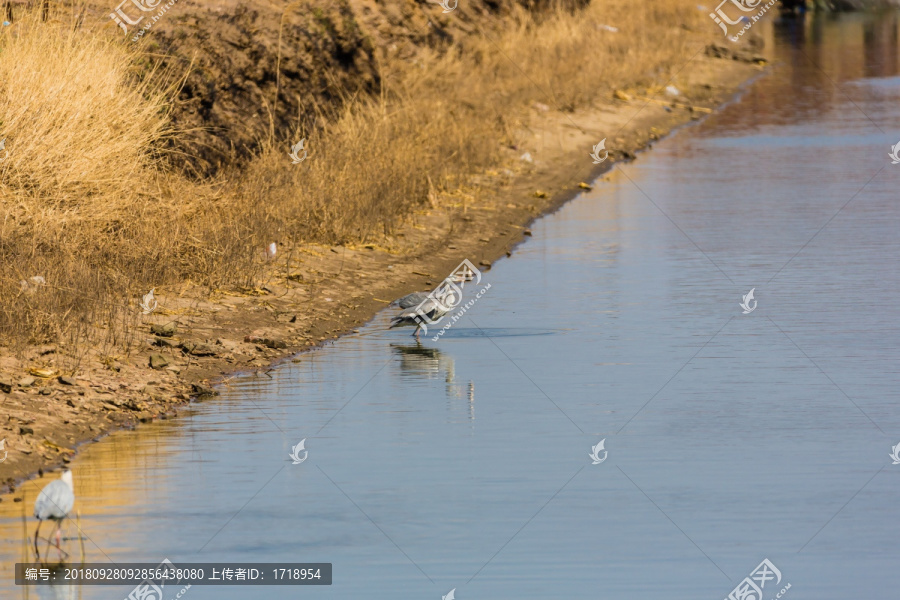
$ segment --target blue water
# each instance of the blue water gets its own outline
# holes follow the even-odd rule
[[[124,562],[332,562],[334,582],[331,587],[193,587],[183,595],[190,600],[264,598],[439,598],[455,588],[455,598],[599,598],[720,600],[767,557],[780,571],[782,581],[764,586],[766,600],[790,582],[785,598],[895,600],[900,583],[897,556],[900,465],[892,465],[891,447],[899,443],[897,299],[900,295],[900,165],[892,165],[887,153],[900,139],[900,80],[897,76],[896,19],[850,17],[806,24],[806,35],[776,26],[770,52],[775,66],[723,111],[674,135],[532,228],[535,236],[483,275],[492,288],[441,339],[416,346],[405,330],[385,330],[390,310],[355,334],[263,376],[233,379],[216,400],[197,405],[188,418],[152,424],[93,445],[73,463],[90,560]],[[2,548],[2,597],[25,597],[8,580],[20,547]],[[3,503],[0,536],[11,541],[21,532],[18,511]],[[131,588],[89,587],[76,591],[84,599],[123,598]],[[304,438],[308,459],[294,466],[288,454]],[[608,458],[595,466],[588,454],[603,439]],[[752,287],[758,305],[746,315],[738,304]]]

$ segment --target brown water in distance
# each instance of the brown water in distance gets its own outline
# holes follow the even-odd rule
[[[900,295],[900,169],[887,155],[900,138],[900,84],[897,16],[824,15],[801,22],[760,23],[774,67],[724,110],[677,133],[534,227],[534,237],[484,275],[491,287],[438,342],[426,337],[418,348],[404,330],[385,331],[386,312],[361,331],[264,377],[235,378],[217,400],[196,405],[189,415],[119,433],[87,448],[72,464],[88,560],[124,562],[333,562],[332,587],[191,587],[187,600],[313,598],[438,599],[454,589],[456,598],[629,598],[724,598],[766,558],[779,568],[781,580],[767,582],[763,597],[769,600],[790,582],[785,598],[897,598],[900,470],[888,455],[899,440],[897,299]],[[5,496],[0,504],[0,598],[123,599],[131,588],[25,589],[12,584],[12,564],[22,558],[22,505]],[[47,477],[24,485],[26,513]],[[308,460],[292,465],[290,449],[305,438]],[[744,315],[739,304],[752,287],[756,309]],[[594,465],[589,453],[603,439],[606,460]]]

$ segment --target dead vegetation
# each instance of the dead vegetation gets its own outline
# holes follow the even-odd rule
[[[299,116],[292,131],[271,131],[251,159],[223,170],[213,179],[187,179],[177,164],[192,158],[166,152],[172,137],[191,135],[172,128],[169,111],[185,74],[154,68],[141,46],[119,40],[108,29],[77,27],[63,18],[42,23],[38,14],[23,15],[12,27],[0,29],[0,140],[6,140],[0,163],[0,344],[18,352],[33,344],[54,343],[66,349],[67,370],[75,370],[88,349],[108,355],[127,353],[142,317],[137,300],[152,287],[162,296],[187,283],[207,290],[255,287],[266,267],[264,247],[275,239],[283,249],[306,243],[383,243],[417,209],[450,194],[482,171],[499,166],[501,147],[515,145],[536,102],[562,112],[612,101],[612,90],[657,87],[687,62],[715,33],[691,0],[644,0],[629,3],[596,0],[582,9],[536,13],[518,9],[503,19],[502,27],[473,31],[466,39],[399,59],[378,48],[379,92],[373,95],[349,90],[340,102],[315,107],[315,128]],[[287,151],[299,138],[306,138],[307,159],[293,165]],[[43,277],[44,284],[27,283],[34,276]]]

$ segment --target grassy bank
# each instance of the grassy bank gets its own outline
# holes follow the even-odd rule
[[[341,102],[316,106],[316,128],[274,131],[260,142],[255,156],[206,181],[180,176],[191,157],[167,151],[173,138],[192,134],[173,128],[168,115],[185,72],[152,69],[153,57],[142,53],[143,46],[123,43],[107,29],[90,30],[26,15],[0,34],[0,135],[9,153],[0,165],[0,266],[0,343],[16,353],[36,344],[59,344],[56,367],[75,372],[88,353],[101,358],[129,352],[142,318],[137,302],[151,287],[164,297],[192,283],[209,290],[256,287],[268,268],[263,248],[271,241],[279,242],[280,258],[302,243],[390,245],[391,236],[418,207],[452,202],[471,177],[501,164],[500,150],[525,136],[528,114],[536,102],[564,112],[612,101],[612,90],[650,87],[661,84],[717,33],[689,0],[645,0],[630,3],[596,0],[582,10],[517,11],[504,18],[502,28],[476,29],[463,39],[401,59],[379,49],[379,93],[366,96],[349,89]],[[290,144],[306,137],[307,159],[295,166],[287,155]]]

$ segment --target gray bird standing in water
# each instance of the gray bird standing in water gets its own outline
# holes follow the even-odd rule
[[[38,535],[43,520],[52,520],[57,522],[56,537],[56,547],[62,553],[60,544],[61,540],[61,524],[63,519],[68,516],[73,507],[75,500],[71,470],[64,469],[59,479],[51,482],[43,488],[35,502],[34,511],[34,516],[39,521],[35,536],[35,552],[38,553]]]
[[[453,295],[452,292],[444,294],[441,298],[435,299],[427,297],[421,303],[411,304],[412,308],[408,308],[396,316],[392,318],[390,328],[409,326],[415,326],[416,328],[413,334],[417,341],[419,340],[419,333],[424,323],[425,317],[430,322],[435,322],[445,315],[451,310],[452,306],[448,306]]]
[[[445,289],[442,296],[438,298],[432,298],[433,292],[414,292],[392,302],[401,308],[414,310],[405,310],[398,315],[392,318],[390,328],[409,326],[415,326],[414,337],[419,341],[419,332],[423,325],[423,315],[431,321],[437,321],[451,310],[456,303],[455,293],[450,289]],[[449,280],[455,283],[464,283],[472,280],[474,276],[470,269],[466,268],[461,272],[454,273]]]

